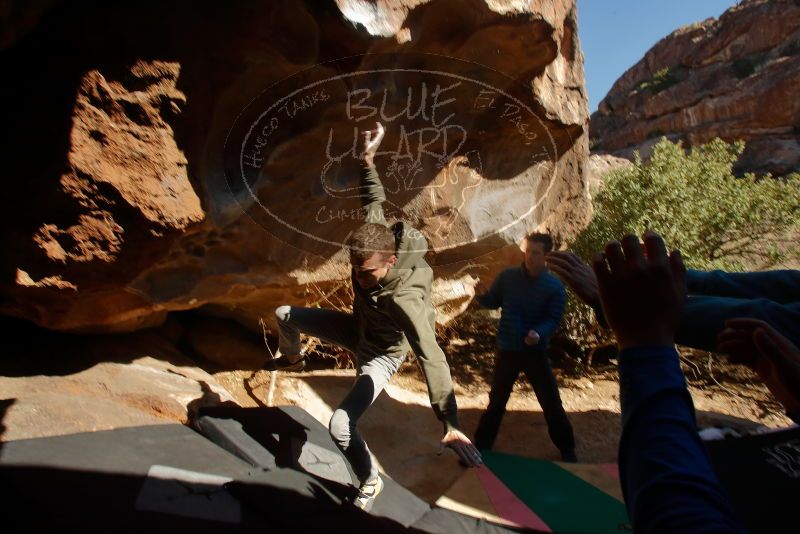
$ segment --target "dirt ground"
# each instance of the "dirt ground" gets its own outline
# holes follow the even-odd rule
[[[359,427],[384,472],[424,499],[433,502],[457,479],[463,469],[453,453],[437,454],[442,430],[430,407],[425,385],[416,363],[407,362],[359,423]],[[717,425],[748,429],[759,426],[778,427],[790,424],[764,386],[746,369],[714,362],[713,379],[704,372],[704,361],[688,363],[685,369],[701,427]],[[577,453],[581,462],[616,462],[620,429],[618,384],[613,363],[579,376],[557,369],[563,403],[573,425],[578,444]],[[289,404],[301,406],[326,425],[334,408],[347,392],[355,376],[352,369],[323,369],[299,373],[278,373],[273,405]],[[494,450],[556,460],[559,453],[550,441],[540,407],[529,385],[520,377],[512,397]],[[453,371],[462,429],[471,437],[488,400],[492,354],[484,350],[471,352],[483,354],[483,366],[457,359],[457,351],[451,346],[447,350]],[[265,406],[270,373],[235,371],[218,373],[214,376],[244,406]]]

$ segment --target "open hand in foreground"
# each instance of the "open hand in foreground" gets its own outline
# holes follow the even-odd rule
[[[686,272],[679,251],[674,251],[668,255],[662,238],[653,232],[644,235],[644,248],[636,236],[627,234],[620,241],[612,241],[595,258],[592,266],[597,278],[601,304],[607,321],[616,334],[620,349],[645,345],[673,345],[675,332],[687,293]]]
[[[593,307],[600,305],[597,279],[594,272],[590,266],[574,253],[569,251],[555,251],[548,254],[546,258],[546,263],[549,269],[557,276],[585,303]]]
[[[760,320],[747,318],[736,318],[726,321],[726,327],[718,336],[718,350],[729,355],[732,362],[747,364],[756,371],[775,397],[789,413],[800,413],[800,349],[766,322]]]
[[[482,458],[479,452],[465,434],[459,430],[449,430],[442,440],[440,445],[439,454],[442,454],[446,448],[450,448],[456,453],[463,464],[470,467],[477,467],[483,464]]]

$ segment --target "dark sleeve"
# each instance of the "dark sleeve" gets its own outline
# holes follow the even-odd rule
[[[432,308],[425,303],[422,296],[414,292],[408,292],[394,296],[389,308],[391,316],[406,336],[417,358],[426,381],[431,405],[438,419],[443,422],[445,432],[458,428],[457,405],[449,368],[445,355],[436,340],[433,325]]]
[[[693,295],[701,295],[747,299],[764,298],[780,303],[800,302],[800,271],[794,270],[779,270],[755,272],[730,273],[718,270],[709,272],[690,270],[687,273],[687,282],[689,293]]]
[[[678,344],[706,351],[715,351],[717,346],[717,336],[725,327],[725,321],[734,318],[750,318],[764,320],[795,344],[800,344],[800,302],[784,304],[765,298],[754,298],[750,299],[697,295],[690,295],[683,309],[675,339]]]
[[[696,429],[694,408],[683,377],[675,348],[661,346],[626,349],[620,355],[620,397],[622,412],[622,434],[619,451],[620,478],[626,505],[635,532],[745,532],[736,518],[729,500],[712,470],[708,456]]]
[[[566,299],[566,292],[562,284],[556,283],[543,306],[543,311],[542,320],[532,325],[532,329],[536,331],[539,335],[541,340],[548,340],[559,326],[564,310]]]
[[[475,299],[482,307],[490,309],[496,309],[502,306],[504,291],[506,271],[502,271],[495,279],[486,294],[482,296],[476,295]]]
[[[386,198],[384,189],[375,165],[363,165],[360,184],[360,195],[362,206],[365,211],[365,222],[377,223],[387,225],[382,205]]]

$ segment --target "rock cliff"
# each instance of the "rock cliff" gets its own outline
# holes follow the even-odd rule
[[[710,19],[678,29],[662,39],[647,52],[643,58],[618,79],[591,118],[592,150],[630,158],[635,149],[645,156],[649,148],[663,136],[684,142],[688,146],[705,143],[717,137],[727,140],[743,139],[747,144],[737,170],[782,175],[800,170],[800,101],[797,97],[797,88],[800,81],[800,3],[789,0],[746,0],[729,9],[717,19]]]

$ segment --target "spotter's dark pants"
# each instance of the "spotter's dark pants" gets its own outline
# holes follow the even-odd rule
[[[497,353],[492,385],[487,409],[482,416],[475,434],[475,444],[478,449],[491,449],[493,445],[506,409],[507,402],[520,372],[524,372],[530,382],[543,411],[551,440],[562,453],[574,452],[575,442],[572,427],[563,408],[557,384],[549,358],[543,351],[523,352],[511,351],[499,349]]]

